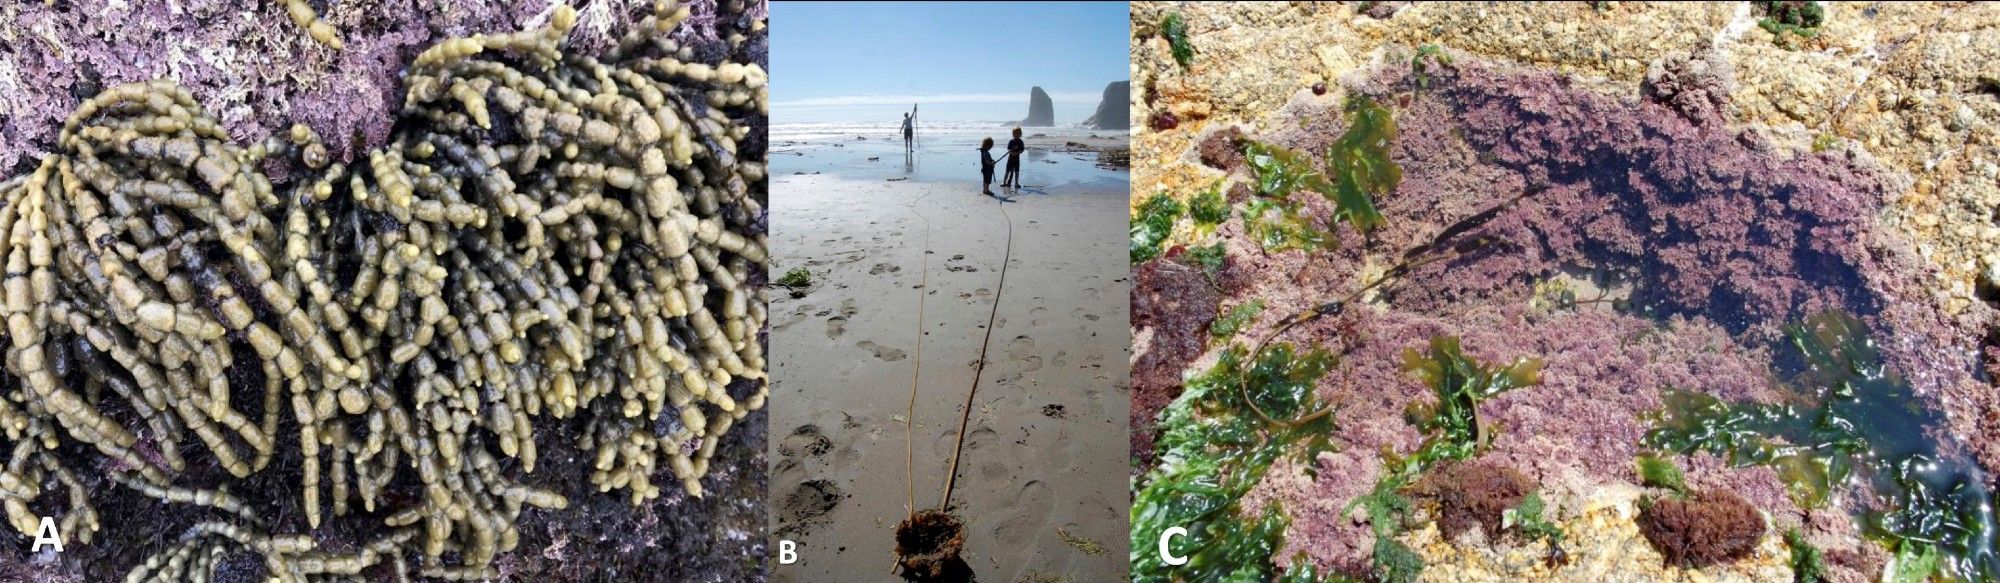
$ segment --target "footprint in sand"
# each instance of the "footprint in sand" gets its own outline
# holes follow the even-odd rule
[[[968,452],[981,450],[991,443],[1000,441],[1000,434],[983,422],[978,425],[968,428],[964,440],[963,449]],[[933,437],[930,450],[945,460],[949,459],[957,442],[956,423],[942,427]]]
[[[900,267],[886,263],[879,263],[871,267],[869,274],[872,275],[879,275],[885,273],[894,273],[900,271]]]
[[[1100,317],[1094,314],[1088,313],[1084,308],[1078,308],[1071,311],[1071,318],[1077,318],[1089,321],[1096,321],[1100,319]]]
[[[817,425],[807,424],[797,428],[780,443],[778,450],[781,456],[789,457],[798,456],[817,457],[826,454],[832,447],[832,442],[822,434]]]
[[[845,323],[859,311],[853,299],[843,300],[839,314],[828,319],[826,333],[828,339],[837,339],[845,333]],[[826,310],[822,310],[814,315],[819,316],[825,316],[832,312]]]
[[[777,533],[803,532],[827,524],[829,520],[828,515],[848,496],[831,480],[811,480],[801,484],[789,493],[781,505],[781,525]]]
[[[1032,480],[1027,482],[1009,499],[1004,502],[1005,507],[1018,510],[993,529],[994,540],[1004,548],[1026,548],[1044,529],[1049,522],[1048,515],[1055,510],[1053,505],[1047,503],[1052,493],[1049,486],[1039,480]]]
[[[794,311],[779,321],[774,321],[771,325],[772,330],[776,331],[786,329],[809,318],[808,316],[798,311]]]
[[[1059,367],[1066,367],[1069,363],[1069,357],[1066,351],[1059,351],[1052,359],[1052,365]]]
[[[1038,370],[1043,367],[1043,358],[1032,354],[1035,344],[1033,338],[1024,335],[1016,337],[1009,345],[1008,350],[1010,360],[1023,363],[1023,372]]]
[[[876,358],[890,362],[902,360],[907,357],[907,353],[903,350],[886,347],[871,341],[861,341],[856,344],[857,347],[870,351]]]

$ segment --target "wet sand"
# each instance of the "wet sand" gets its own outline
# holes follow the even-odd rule
[[[1127,192],[1122,173],[1101,171],[1080,160],[1023,165],[1027,189],[1009,193],[1006,205],[964,181],[887,180],[900,174],[849,170],[843,177],[809,172],[849,162],[810,155],[773,168],[773,274],[803,266],[812,271],[812,285],[798,298],[776,289],[772,295],[773,404],[771,411],[771,525],[773,538],[799,541],[799,563],[772,566],[773,581],[892,581],[894,528],[910,512],[906,435],[921,297],[924,310],[921,377],[914,414],[914,493],[916,510],[937,507],[950,466],[957,429],[996,294],[1000,295],[987,361],[975,394],[951,509],[967,525],[965,561],[978,579],[990,581],[1123,580],[1127,569],[1126,415],[1129,407],[1126,220]],[[998,282],[1012,217],[1013,257],[1002,291]]]

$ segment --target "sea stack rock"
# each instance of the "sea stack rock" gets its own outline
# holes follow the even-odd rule
[[[1129,81],[1120,81],[1108,84],[1103,93],[1102,99],[1095,112],[1084,124],[1094,129],[1117,130],[1130,130],[1129,109]]]
[[[1021,123],[1022,126],[1033,127],[1046,127],[1054,125],[1052,99],[1040,86],[1032,87],[1028,115]]]

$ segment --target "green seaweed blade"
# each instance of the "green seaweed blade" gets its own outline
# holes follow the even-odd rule
[[[1311,223],[1298,213],[1298,202],[1290,200],[1290,193],[1303,190],[1319,193],[1335,205],[1333,222],[1346,221],[1363,232],[1387,223],[1374,200],[1395,190],[1401,180],[1401,168],[1390,158],[1390,146],[1398,135],[1392,112],[1365,95],[1350,95],[1343,108],[1349,127],[1329,148],[1324,156],[1328,171],[1320,172],[1306,155],[1285,147],[1249,140],[1244,147],[1245,160],[1255,179],[1257,198],[1245,208],[1246,223],[1267,249],[1288,247],[1297,230],[1311,230]],[[1330,241],[1321,234],[1313,242]],[[1296,247],[1311,248],[1312,244],[1300,244]],[[1259,229],[1258,225],[1275,225]]]
[[[1246,517],[1239,499],[1258,483],[1274,461],[1287,456],[1306,461],[1331,448],[1332,416],[1323,414],[1301,422],[1296,419],[1322,409],[1313,389],[1333,363],[1333,356],[1317,347],[1300,352],[1287,342],[1269,346],[1253,364],[1243,367],[1246,351],[1238,346],[1226,350],[1212,369],[1187,380],[1182,395],[1161,411],[1158,467],[1141,479],[1131,512],[1132,537],[1131,565],[1134,581],[1268,581],[1281,576],[1271,559],[1280,547],[1289,521],[1275,504],[1254,517]],[[1189,557],[1186,565],[1166,566],[1156,551],[1160,535],[1175,525],[1186,528],[1190,534],[1169,540],[1174,555]],[[1249,408],[1252,400],[1265,412],[1292,424],[1267,422]],[[1295,568],[1284,574],[1291,581],[1314,573]]]
[[[1508,390],[1540,383],[1541,359],[1524,357],[1504,366],[1492,366],[1477,362],[1464,355],[1458,337],[1434,336],[1426,353],[1410,348],[1403,353],[1404,369],[1414,373],[1433,389],[1438,401],[1434,404],[1415,404],[1407,416],[1427,437],[1416,452],[1400,460],[1401,472],[1410,477],[1437,461],[1448,459],[1467,459],[1489,440],[1477,419],[1477,403]]]
[[[1360,230],[1381,226],[1386,222],[1374,203],[1374,198],[1394,191],[1401,181],[1401,169],[1390,157],[1390,146],[1397,137],[1397,127],[1390,110],[1364,95],[1354,94],[1349,97],[1343,107],[1349,127],[1328,151],[1326,158],[1336,180],[1332,192],[1324,189],[1314,189],[1333,199],[1346,218]]]

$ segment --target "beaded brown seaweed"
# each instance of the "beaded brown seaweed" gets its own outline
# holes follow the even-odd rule
[[[765,72],[754,63],[703,64],[665,35],[689,15],[687,8],[665,2],[601,60],[562,50],[576,13],[560,7],[545,30],[454,39],[425,50],[408,69],[402,123],[390,144],[342,165],[305,126],[248,147],[235,145],[185,90],[167,81],[117,86],[80,105],[33,173],[0,182],[0,258],[4,258],[5,373],[0,379],[0,501],[9,525],[32,536],[39,522],[29,505],[60,509],[61,530],[86,545],[102,523],[66,452],[93,452],[116,484],[167,503],[203,507],[216,513],[131,572],[128,580],[206,580],[232,552],[259,554],[276,581],[351,577],[374,567],[450,580],[494,577],[493,559],[518,544],[515,522],[525,507],[562,508],[564,496],[533,486],[537,423],[574,418],[586,424],[579,450],[595,454],[591,483],[640,502],[659,496],[662,470],[694,497],[721,436],[764,401],[764,169],[758,123],[768,110]],[[310,529],[360,509],[385,517],[374,539],[324,550],[310,534],[277,532],[284,508],[259,508],[219,484],[192,488],[184,478],[197,467],[216,467],[238,481],[271,467],[277,457],[300,469],[298,501]],[[280,159],[312,172],[280,190],[258,168]],[[50,482],[66,489],[67,501],[43,503]],[[392,483],[418,485],[392,497]]]

